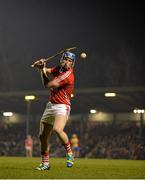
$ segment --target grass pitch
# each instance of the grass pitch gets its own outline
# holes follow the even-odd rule
[[[51,169],[48,171],[38,171],[34,169],[39,165],[41,159],[39,158],[14,157],[0,157],[0,179],[108,179],[145,179],[145,161],[143,160],[118,160],[96,159],[77,159],[76,158],[75,163],[73,168],[67,168],[66,166],[66,162],[65,158],[52,158],[51,161]]]

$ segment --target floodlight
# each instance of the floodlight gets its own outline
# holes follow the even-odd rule
[[[13,115],[13,113],[11,112],[3,112],[3,116],[8,117],[14,116]]]
[[[36,97],[33,95],[26,95],[25,98],[26,101],[33,100],[35,100]]]
[[[95,109],[91,109],[90,112],[91,114],[95,114],[97,111]]]
[[[106,98],[107,97],[115,97],[116,95],[116,93],[110,92],[111,93],[106,93],[104,94]]]

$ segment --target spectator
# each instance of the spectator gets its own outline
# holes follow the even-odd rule
[[[33,147],[33,140],[31,136],[32,135],[27,135],[26,139],[25,140],[25,147],[26,153],[26,157],[32,157]]]
[[[79,156],[79,149],[80,151],[79,146],[79,139],[77,135],[75,134],[73,134],[70,140],[72,147],[72,149],[74,156],[78,158]]]

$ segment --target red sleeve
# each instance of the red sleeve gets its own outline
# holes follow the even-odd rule
[[[58,78],[57,78],[60,85],[61,86],[67,84],[72,84],[73,80],[72,72],[70,71],[65,72],[63,75],[59,75]]]
[[[59,69],[58,71],[58,67],[53,67],[52,69],[51,67],[51,72],[53,76],[57,76]]]

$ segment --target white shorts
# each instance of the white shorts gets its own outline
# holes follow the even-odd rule
[[[55,116],[59,115],[63,115],[67,117],[67,120],[70,114],[70,111],[71,109],[69,105],[63,104],[54,104],[50,102],[48,102],[45,109],[43,114],[41,118],[41,122],[44,122],[49,124],[53,124],[55,119]]]
[[[26,146],[25,149],[28,150],[32,150],[32,147],[28,146]]]

